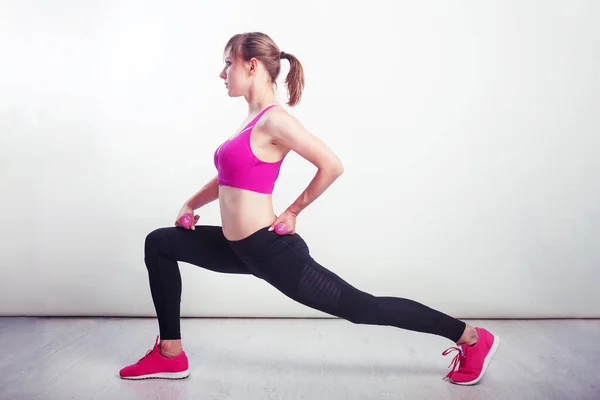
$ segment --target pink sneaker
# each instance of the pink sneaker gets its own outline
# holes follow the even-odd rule
[[[157,378],[170,379],[182,379],[189,376],[188,359],[184,351],[175,357],[166,357],[161,354],[158,344],[159,340],[157,335],[154,347],[150,350],[136,363],[123,368],[119,373],[121,378],[138,380],[143,379]]]
[[[445,356],[456,349],[458,352],[451,363],[452,369],[444,379],[448,378],[450,382],[461,385],[473,385],[479,382],[483,376],[489,364],[496,352],[499,344],[499,338],[483,328],[476,328],[479,335],[478,342],[474,345],[462,344],[457,347],[452,347],[446,350],[441,354]],[[458,364],[458,370],[455,369]]]

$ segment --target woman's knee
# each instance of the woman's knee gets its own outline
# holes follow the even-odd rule
[[[169,227],[169,228],[164,227],[162,228],[158,228],[149,233],[146,237],[144,246],[146,254],[153,252],[157,252],[165,254],[169,252],[169,238],[168,240],[169,233],[173,228]]]
[[[359,290],[350,286],[344,287],[344,289],[339,301],[340,316],[352,323],[357,324],[376,324],[379,319],[378,298],[370,294]]]

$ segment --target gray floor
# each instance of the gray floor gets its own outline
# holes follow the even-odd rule
[[[387,327],[361,326],[338,320],[184,319],[182,325],[185,349],[190,359],[192,374],[188,379],[179,381],[152,380],[140,381],[123,381],[116,374],[122,366],[137,361],[154,344],[157,323],[152,319],[96,319],[0,318],[0,400],[133,399],[244,399],[509,399],[513,400],[556,399],[600,399],[600,320],[512,321],[467,321],[473,324],[486,326],[501,337],[501,345],[484,379],[475,387],[460,387],[442,380],[452,356],[442,357],[441,352],[451,344],[446,339]]]

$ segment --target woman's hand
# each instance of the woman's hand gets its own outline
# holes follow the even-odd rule
[[[194,211],[186,202],[182,207],[175,221],[175,226],[183,227],[184,228],[188,229],[195,230],[195,225],[199,219],[199,215],[194,215]],[[185,214],[189,215],[193,218],[193,222],[190,227],[186,227],[180,224],[179,220]]]
[[[274,220],[268,230],[273,231],[275,226],[279,223],[285,224],[287,228],[287,232],[284,234],[294,234],[295,232],[296,219],[297,215],[288,210],[287,210]]]

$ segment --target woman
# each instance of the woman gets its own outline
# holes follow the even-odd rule
[[[148,270],[151,293],[158,319],[160,338],[142,359],[120,371],[120,377],[130,379],[159,378],[179,379],[189,376],[188,360],[182,348],[180,326],[181,277],[177,262],[182,261],[222,273],[251,274],[269,283],[288,297],[307,306],[357,324],[386,325],[445,337],[457,344],[442,354],[455,350],[454,366],[446,378],[457,384],[474,384],[480,380],[498,345],[498,338],[483,328],[476,328],[412,300],[392,297],[377,297],[357,289],[316,262],[310,255],[308,246],[295,231],[296,217],[323,193],[344,171],[341,162],[325,144],[305,130],[301,124],[276,103],[274,84],[280,72],[281,59],[290,61],[290,71],[286,79],[289,95],[289,106],[295,106],[300,100],[304,84],[303,69],[296,57],[281,51],[267,35],[254,32],[232,36],[224,48],[225,66],[220,75],[231,97],[243,96],[248,103],[249,115],[239,132],[219,146],[214,155],[214,161],[218,174],[183,205],[173,227],[160,228],[150,233],[145,241],[145,262]],[[314,178],[298,198],[279,217],[273,212],[272,192],[284,159],[292,150],[316,166],[318,170]],[[218,198],[220,207],[222,226],[195,225],[199,217],[193,212]],[[187,228],[179,222],[183,215],[193,216],[193,223]],[[287,234],[278,234],[273,228],[281,222],[288,228]]]

